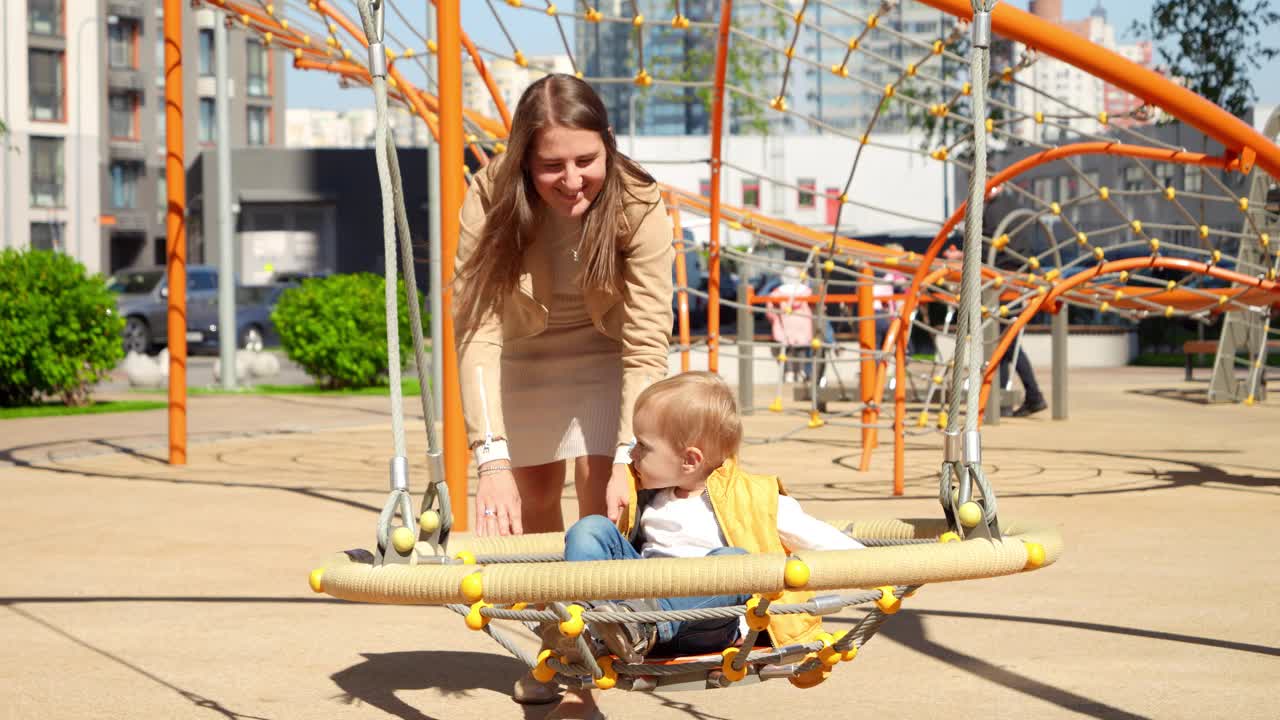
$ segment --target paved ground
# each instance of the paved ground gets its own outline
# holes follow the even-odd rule
[[[0,421],[0,543],[7,559],[0,600],[0,718],[540,718],[545,709],[523,710],[505,695],[520,666],[444,609],[358,606],[311,595],[304,580],[314,561],[334,550],[369,545],[386,485],[390,438],[384,397],[214,397],[190,398],[191,462],[180,469],[166,466],[164,412]],[[984,432],[986,457],[1006,517],[1038,517],[1061,526],[1068,550],[1057,566],[1019,577],[925,587],[858,656],[823,685],[804,693],[781,681],[714,692],[604,695],[611,718],[814,718],[840,716],[1051,718],[1274,718],[1280,662],[1280,575],[1271,542],[1280,505],[1280,471],[1274,456],[1280,429],[1280,399],[1257,407],[1209,406],[1190,400],[1203,385],[1183,385],[1180,369],[1075,372],[1070,421],[1009,420]],[[933,437],[911,441],[907,498],[889,498],[889,446],[879,450],[871,473],[852,472],[858,449],[845,429],[829,427],[772,443],[752,443],[743,454],[747,465],[780,473],[809,509],[821,517],[934,516],[939,445]],[[751,417],[749,439],[759,441],[802,425],[802,415]],[[425,435],[413,419],[412,454],[420,459]],[[415,468],[413,488],[421,490],[425,471]]]

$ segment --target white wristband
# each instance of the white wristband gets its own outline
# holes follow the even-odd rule
[[[627,444],[618,446],[615,452],[613,463],[616,464],[631,464],[631,451],[634,444],[634,440]]]
[[[499,439],[486,441],[474,450],[477,466],[496,460],[511,460],[507,441]]]

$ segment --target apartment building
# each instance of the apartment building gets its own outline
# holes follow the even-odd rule
[[[3,140],[0,247],[57,249],[75,256],[92,271],[111,272],[126,266],[163,262],[165,247],[165,146],[163,13],[161,0],[6,0],[0,8],[2,92],[0,112],[8,131]],[[235,29],[228,36],[230,141],[233,147],[283,144],[285,56],[264,46],[257,36]],[[203,149],[216,142],[216,109],[214,23],[220,16],[184,3],[184,134],[187,165]],[[203,246],[193,243],[187,252],[194,263],[207,259]]]

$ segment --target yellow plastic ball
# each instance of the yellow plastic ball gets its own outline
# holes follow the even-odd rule
[[[721,671],[725,678],[731,682],[736,682],[744,679],[747,673],[747,667],[745,663],[741,668],[734,669],[733,665],[735,660],[740,653],[740,649],[736,647],[729,647],[722,651],[722,660]]]
[[[883,596],[875,602],[883,614],[889,615],[894,614],[900,610],[901,606],[901,599],[895,595],[895,588],[892,586],[884,586],[880,588]]]
[[[481,609],[485,607],[491,607],[488,603],[480,601],[472,604],[465,618],[465,625],[470,629],[476,631],[481,630],[489,624],[490,618],[481,614]]]
[[[460,584],[460,591],[468,603],[473,603],[483,599],[483,582],[481,572],[475,572],[463,578]]]
[[[310,573],[309,578],[309,584],[312,590],[317,593],[323,592],[323,569],[317,568]]]
[[[829,273],[833,271],[835,266],[835,262],[829,259],[823,263],[823,270]]]
[[[569,638],[577,638],[582,632],[584,628],[584,623],[582,616],[584,608],[578,605],[571,605],[566,609],[570,615],[570,619],[559,623],[559,630],[562,635]]]
[[[416,537],[414,532],[410,528],[401,526],[395,529],[392,533],[391,540],[393,546],[397,552],[403,555],[408,553],[413,549],[416,542]]]
[[[1027,552],[1027,559],[1026,568],[1033,569],[1043,566],[1045,559],[1045,551],[1043,546],[1038,543],[1025,543],[1025,547]]]
[[[535,680],[541,683],[550,683],[555,677],[556,671],[548,666],[548,660],[555,654],[549,649],[544,649],[539,654],[537,658],[537,663],[530,673]]]
[[[476,564],[476,560],[474,554],[469,551],[461,551],[455,555],[455,559],[456,559],[465,565],[472,565]]]
[[[761,597],[757,596],[749,599],[745,605],[745,621],[749,629],[759,632],[763,632],[770,627],[771,617],[767,612],[763,614],[759,614],[756,612],[761,601]]]
[[[597,659],[597,663],[602,671],[602,676],[594,679],[594,683],[597,688],[603,690],[608,690],[614,688],[617,683],[617,672],[613,667],[614,659],[611,655]]]
[[[942,543],[958,542],[962,540],[959,535],[952,531],[948,531],[939,536],[939,542]]]
[[[806,586],[810,578],[810,570],[806,564],[801,560],[797,559],[791,559],[786,562],[784,570],[784,583],[787,588],[792,589],[802,588]]]
[[[439,513],[434,510],[427,510],[422,513],[419,519],[419,525],[423,532],[432,533],[439,529],[441,525],[441,519]]]
[[[982,509],[977,503],[971,501],[963,504],[959,507],[957,512],[959,521],[966,527],[970,528],[974,527],[982,521],[983,514]]]

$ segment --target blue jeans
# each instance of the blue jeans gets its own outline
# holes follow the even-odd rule
[[[655,655],[678,656],[718,652],[739,640],[739,617],[700,621],[672,621],[657,624],[658,643],[653,651]],[[638,552],[606,517],[598,515],[583,517],[567,531],[565,545],[565,560],[570,561],[609,560],[641,560]],[[664,598],[657,600],[662,610],[684,610],[741,605],[749,599],[750,595],[721,595],[717,596]],[[723,555],[746,554],[744,549],[733,547],[713,549],[708,555]]]

